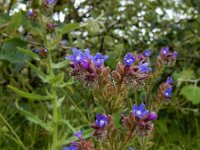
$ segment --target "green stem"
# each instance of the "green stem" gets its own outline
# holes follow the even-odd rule
[[[17,134],[14,130],[6,120],[2,115],[0,112],[0,117],[10,130],[16,138],[20,144],[23,149],[26,150],[27,150],[27,149]]]

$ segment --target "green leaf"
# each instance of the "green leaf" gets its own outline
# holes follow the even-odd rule
[[[72,23],[70,24],[66,24],[62,27],[61,28],[61,33],[64,34],[69,33],[69,32],[78,28],[79,28],[80,24],[79,26],[79,23]]]
[[[62,61],[64,62],[55,63],[57,64],[53,63],[52,65],[54,69],[58,69],[61,68],[66,67],[69,61]]]
[[[196,86],[192,85],[190,85],[183,87],[181,90],[181,94],[185,96],[187,100],[191,101],[193,104],[199,104],[200,102],[200,88]]]
[[[30,57],[35,59],[40,60],[39,56],[33,52],[29,50],[27,50],[23,48],[17,47],[18,50]]]
[[[27,42],[20,40],[22,39],[16,38],[13,38],[6,40],[3,45],[1,50],[0,48],[0,60],[3,59],[3,60],[7,60],[12,63],[17,63],[22,62],[27,59],[27,56],[22,53],[23,52],[18,51],[16,47],[26,47],[27,43]]]
[[[26,118],[27,119],[32,122],[39,125],[48,131],[51,132],[51,129],[50,125],[44,122],[36,116],[30,112],[23,109],[19,107],[18,102],[17,100],[16,102],[16,106],[17,108]]]
[[[35,66],[29,62],[27,60],[26,62],[28,65],[37,75],[44,83],[48,83],[49,82],[48,75],[45,74],[41,71]]]
[[[52,98],[49,96],[43,96],[32,93],[25,92],[18,89],[10,85],[8,85],[8,89],[9,88],[17,94],[28,99],[35,100],[49,100]]]

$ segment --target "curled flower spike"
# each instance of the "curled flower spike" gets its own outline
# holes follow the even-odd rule
[[[140,72],[144,73],[152,70],[152,69],[147,66],[149,66],[148,62],[143,61],[143,63],[142,61],[139,65],[139,68]]]
[[[127,53],[124,58],[124,62],[126,66],[131,66],[136,60],[136,58],[132,55],[134,54],[128,53]]]
[[[105,127],[108,123],[108,117],[105,115],[96,114],[96,125],[99,127]]]
[[[103,56],[101,53],[97,53],[96,55],[92,57],[93,62],[95,63],[96,67],[101,67],[99,66],[103,65],[104,61],[108,59],[108,55]]]
[[[169,87],[164,91],[164,95],[167,97],[171,97],[172,91],[172,87],[171,86]]]
[[[74,136],[80,139],[82,138],[82,131],[81,130],[75,133],[74,132]]]
[[[173,81],[172,77],[168,77],[166,82],[169,84],[172,84],[173,82]]]
[[[169,47],[162,47],[161,49],[161,53],[166,56],[169,52]]]
[[[144,55],[145,57],[149,57],[151,55],[151,51],[148,49],[144,51]]]
[[[145,104],[143,103],[141,103],[140,106],[137,106],[135,103],[133,106],[133,112],[136,117],[141,118],[142,118],[148,114],[150,112],[147,110],[145,110]]]

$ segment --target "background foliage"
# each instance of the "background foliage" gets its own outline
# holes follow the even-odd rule
[[[28,121],[33,118],[24,111],[28,110],[46,122],[51,118],[51,105],[47,102],[35,101],[31,101],[16,94],[8,88],[8,84],[24,91],[44,95],[48,85],[37,76],[30,64],[26,63],[27,60],[31,62],[44,72],[46,67],[46,60],[45,56],[38,57],[30,53],[34,48],[44,48],[43,36],[45,34],[54,51],[52,52],[53,62],[62,62],[66,54],[71,52],[71,47],[78,47],[82,49],[90,48],[93,54],[96,52],[100,52],[110,55],[110,59],[105,63],[114,69],[116,63],[122,60],[125,53],[143,50],[148,48],[152,50],[153,54],[151,58],[153,61],[159,52],[160,47],[164,46],[168,46],[175,50],[179,53],[176,66],[172,69],[170,68],[166,70],[165,75],[160,78],[161,81],[171,74],[175,81],[173,96],[171,103],[162,108],[159,114],[159,118],[156,122],[155,133],[152,139],[152,149],[158,149],[162,150],[171,149],[177,150],[182,149],[189,150],[194,149],[200,149],[200,116],[199,112],[200,92],[200,69],[199,65],[200,59],[200,0],[173,0],[169,1],[157,0],[146,0],[142,1],[136,0],[110,0],[106,1],[98,0],[89,0],[83,1],[75,0],[62,0],[56,1],[55,5],[50,9],[46,9],[41,1],[33,1],[32,8],[38,10],[40,19],[33,21],[28,18],[26,10],[18,9],[20,4],[26,4],[27,10],[30,8],[29,1],[20,1],[12,0],[10,1],[0,0],[0,74],[0,148],[6,150],[13,149],[20,149],[24,146],[28,149],[47,149],[49,136],[45,130],[36,124]],[[73,132],[83,128],[87,138],[91,132],[88,128],[94,120],[95,113],[101,109],[95,105],[93,97],[88,89],[70,79],[68,74],[70,69],[66,65],[66,63],[54,65],[58,72],[64,72],[64,81],[67,83],[65,87],[60,89],[59,94],[66,96],[60,108],[61,114],[65,119],[59,130],[67,135],[63,136],[64,144],[68,144],[73,139],[71,136]],[[56,31],[50,34],[41,28],[42,20],[44,23],[53,22],[57,24]],[[64,19],[59,20],[60,15],[64,15]],[[134,98],[131,94],[129,98]],[[150,65],[154,66],[154,62]]]

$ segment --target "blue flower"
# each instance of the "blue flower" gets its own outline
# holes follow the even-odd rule
[[[172,53],[172,57],[176,58],[178,54],[178,53],[179,52],[175,51],[173,52]]]
[[[130,149],[128,150],[134,150],[134,148],[130,147]]]
[[[66,147],[63,147],[63,150],[78,150],[78,149],[74,144],[70,144],[70,146],[68,147],[64,146]]]
[[[54,3],[54,0],[46,0],[46,2],[49,6],[50,5]]]
[[[173,81],[172,77],[167,77],[167,81],[165,81],[169,84],[172,84],[173,82]]]
[[[152,70],[152,69],[147,66],[149,65],[148,62],[140,62],[139,67],[140,72],[144,73]]]
[[[79,131],[75,133],[74,132],[74,136],[80,139],[81,137],[82,139],[82,131],[81,130]]]
[[[30,10],[27,11],[27,15],[30,16],[34,13],[33,12],[31,8]]]
[[[140,106],[137,106],[135,103],[132,108],[133,110],[134,115],[139,118],[142,118],[150,112],[147,110],[145,110],[145,104],[143,103],[141,103]]]
[[[133,55],[132,53],[127,53],[124,58],[124,62],[126,66],[131,66],[136,60],[136,59]]]
[[[169,47],[162,47],[161,49],[161,53],[166,56],[169,52]]]
[[[144,51],[144,55],[145,57],[149,57],[151,55],[151,51],[148,49]]]
[[[39,49],[36,48],[32,51],[35,53],[39,53]]]
[[[172,91],[172,87],[171,86],[169,87],[164,91],[164,95],[167,97],[171,97]]]
[[[105,127],[108,123],[108,117],[106,115],[96,114],[96,125],[99,127]]]
[[[108,55],[103,56],[101,53],[97,53],[96,55],[92,57],[93,62],[95,63],[96,67],[100,67],[104,62],[104,61],[108,59]]]

